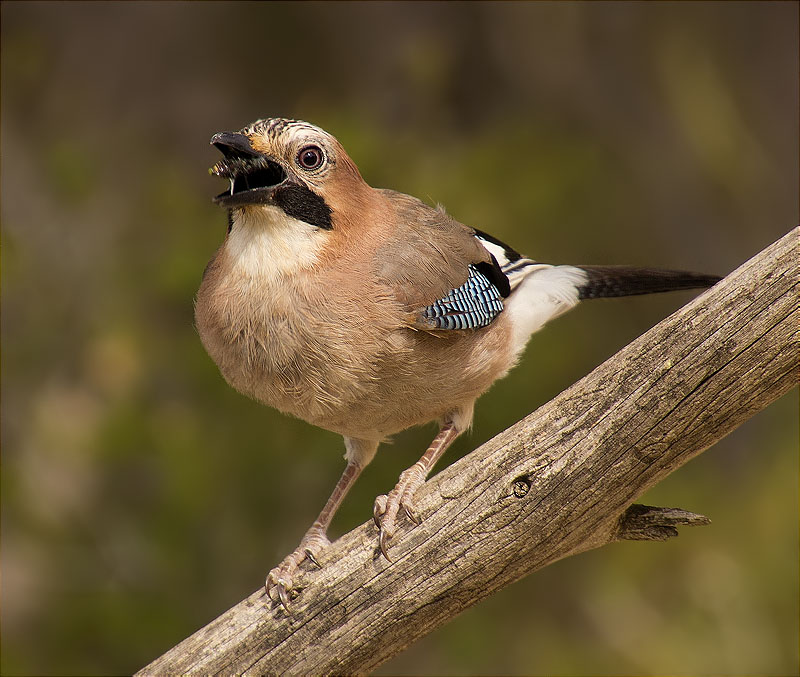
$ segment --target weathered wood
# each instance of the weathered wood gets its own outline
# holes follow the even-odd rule
[[[514,581],[561,558],[620,539],[662,540],[675,534],[675,525],[705,523],[707,518],[683,511],[631,505],[638,496],[792,388],[798,382],[798,229],[794,230],[638,339],[547,404],[431,479],[417,495],[421,526],[403,523],[391,543],[392,564],[378,555],[376,530],[371,520],[339,539],[322,555],[322,570],[309,569],[302,582],[306,587],[294,601],[289,616],[258,591],[143,669],[138,675],[237,673],[343,674],[368,672],[459,612]]]
[[[708,517],[676,508],[661,508],[645,505],[633,504],[623,514],[618,523],[616,535],[616,540],[657,540],[661,541],[678,535],[677,526],[690,526],[705,525],[711,523]]]

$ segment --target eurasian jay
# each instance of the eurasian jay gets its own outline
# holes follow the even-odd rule
[[[415,522],[414,495],[451,442],[471,425],[475,400],[515,364],[532,333],[585,298],[631,295],[710,286],[720,279],[712,276],[646,268],[552,265],[534,262],[487,234],[457,222],[444,211],[403,193],[369,187],[337,139],[305,121],[274,118],[257,121],[238,132],[218,132],[210,141],[224,156],[210,172],[230,180],[230,189],[213,199],[229,211],[228,236],[206,268],[196,299],[196,325],[203,344],[229,384],[249,397],[344,437],[346,466],[323,510],[292,553],[267,574],[267,594],[288,608],[298,567],[306,558],[314,564],[328,541],[326,530],[343,499],[384,438],[409,427],[436,420],[441,428],[419,461],[402,473],[394,490],[375,499],[374,518],[380,532],[378,543],[385,557],[401,511]]]

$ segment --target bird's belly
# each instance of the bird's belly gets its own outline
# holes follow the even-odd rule
[[[201,295],[198,299],[197,326],[206,349],[229,384],[242,393],[272,407],[330,431],[361,439],[380,439],[414,425],[445,417],[448,413],[471,403],[513,364],[503,316],[490,326],[492,330],[449,332],[444,336],[435,336],[403,327],[392,315],[379,322],[379,311],[335,314],[335,307],[328,306],[324,316],[298,311],[296,297],[290,313],[276,303],[265,306],[263,300],[248,313],[229,314],[225,303],[205,304]],[[369,318],[362,322],[353,322],[354,317]]]
[[[352,370],[341,364],[342,370],[330,374],[331,382],[341,384],[334,406],[325,409],[312,416],[309,404],[294,414],[315,425],[347,436],[366,439],[381,439],[413,426],[447,418],[453,412],[471,408],[473,402],[513,365],[514,358],[509,348],[509,334],[496,326],[495,331],[480,340],[471,331],[440,338],[402,328],[381,337],[381,348],[371,352],[369,361]],[[297,375],[299,379],[314,389],[302,373]],[[352,387],[351,380],[359,378],[358,387]],[[359,355],[366,355],[362,348]]]
[[[335,413],[347,408],[349,403],[359,398],[360,385],[364,378],[364,354],[359,360],[349,359],[336,351],[336,346],[318,336],[313,337],[286,324],[278,319],[262,325],[255,332],[239,332],[233,340],[219,341],[216,351],[209,347],[209,351],[227,382],[240,392],[274,408],[323,427]]]

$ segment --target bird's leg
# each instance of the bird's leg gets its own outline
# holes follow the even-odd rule
[[[376,524],[380,530],[379,543],[381,551],[387,560],[391,561],[388,555],[388,542],[394,534],[397,515],[401,506],[409,519],[416,523],[420,522],[414,507],[414,496],[418,488],[422,485],[435,464],[461,431],[451,422],[443,425],[439,432],[419,461],[402,473],[396,486],[388,495],[380,495],[375,500],[373,513]]]
[[[271,570],[266,579],[266,591],[272,601],[279,601],[287,611],[291,597],[294,576],[301,563],[306,559],[319,566],[317,559],[322,550],[330,544],[327,534],[332,519],[346,495],[366,464],[359,459],[350,458],[344,471],[320,514],[301,540],[299,546],[276,567]]]

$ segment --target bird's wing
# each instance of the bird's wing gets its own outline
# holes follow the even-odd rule
[[[402,194],[385,191],[398,213],[395,230],[376,255],[376,276],[392,290],[393,295],[409,313],[411,325],[420,329],[435,330],[474,329],[486,326],[503,311],[503,300],[511,291],[509,280],[495,256],[483,243],[494,240],[454,220],[441,209],[429,207],[420,201]]]
[[[501,313],[504,307],[500,291],[477,266],[469,264],[467,281],[457,288],[451,290],[443,297],[426,306],[419,311],[415,324],[420,328],[436,330],[475,329],[489,325],[495,317]]]

